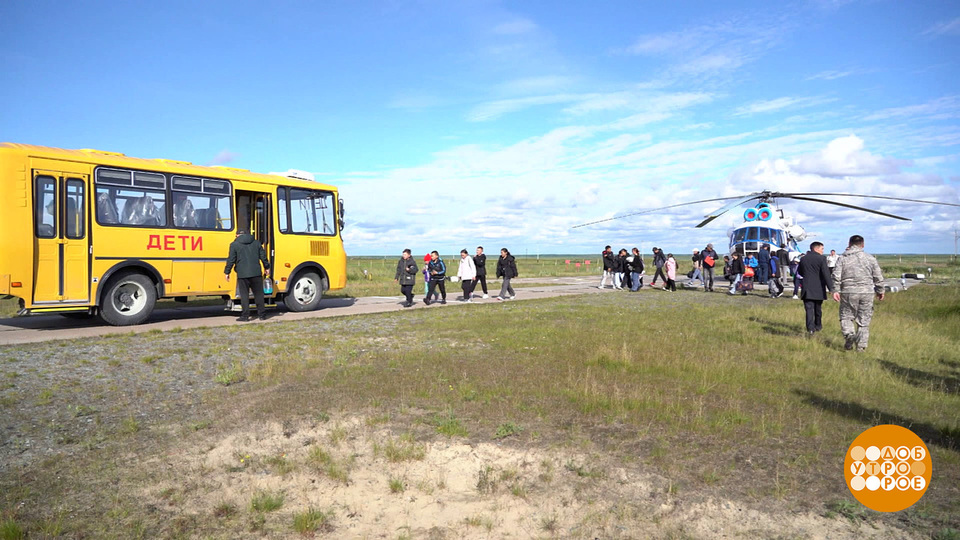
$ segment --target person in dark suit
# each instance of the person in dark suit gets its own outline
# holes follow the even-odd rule
[[[806,330],[811,335],[822,330],[822,303],[827,297],[827,288],[832,293],[834,289],[833,281],[828,267],[827,258],[822,254],[824,248],[822,242],[813,242],[810,246],[810,251],[801,258],[797,270],[797,274],[802,277],[803,285],[801,296],[803,300],[806,318]]]

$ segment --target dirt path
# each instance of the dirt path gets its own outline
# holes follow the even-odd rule
[[[88,320],[71,320],[55,315],[0,319],[0,345],[42,342],[46,341],[120,334],[245,324],[236,322],[237,313],[227,312],[220,306],[195,307],[188,304],[181,308],[157,309],[146,323],[132,327],[112,327],[95,318]],[[296,313],[278,309],[270,309],[268,322],[285,321],[376,313],[402,310],[402,296],[355,298],[330,298],[322,300],[321,309],[312,312]],[[596,288],[597,276],[552,278],[546,277],[514,279],[517,284],[536,284],[532,286],[520,288],[515,301],[529,300],[584,293],[612,292],[609,288],[601,291]],[[449,307],[462,304],[455,300],[460,289],[452,282],[448,287],[448,304],[427,306],[422,303],[423,295],[417,295],[414,309]],[[474,299],[475,303],[496,303],[495,294],[499,283],[491,281],[491,299]],[[901,287],[900,279],[887,279],[887,289],[894,292]],[[720,280],[715,290],[719,293],[723,293],[725,280]],[[754,294],[765,294],[766,285],[758,285]],[[915,280],[908,280],[908,287],[920,283]],[[687,287],[682,279],[677,288]],[[785,291],[789,298],[790,288]],[[643,293],[650,289],[645,287]]]
[[[183,308],[157,309],[146,323],[131,327],[114,327],[105,324],[97,318],[86,320],[70,320],[57,315],[34,316],[20,318],[0,319],[0,345],[41,342],[55,340],[156,331],[262,323],[236,323],[237,313],[227,312],[220,306],[193,307],[186,304]],[[267,323],[279,321],[287,321],[377,313],[402,310],[402,296],[389,297],[335,298],[324,299],[319,310],[310,312],[296,313],[278,309],[269,310]],[[538,299],[565,295],[601,292],[595,286],[596,278],[528,278],[517,283],[557,284],[520,288],[515,301]],[[460,289],[454,289],[455,283],[448,287],[448,304],[427,306],[422,303],[422,295],[418,295],[413,309],[426,309],[449,308],[462,304],[455,300]],[[475,299],[476,303],[499,303],[492,295],[490,299]]]

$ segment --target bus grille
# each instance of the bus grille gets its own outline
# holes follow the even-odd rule
[[[330,252],[330,247],[328,241],[311,241],[311,256],[329,256]]]

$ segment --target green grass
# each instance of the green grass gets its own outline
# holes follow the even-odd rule
[[[252,496],[250,507],[252,511],[265,513],[278,510],[283,506],[285,495],[281,492],[259,491]]]
[[[333,520],[335,514],[333,510],[322,510],[314,508],[308,510],[294,514],[293,521],[293,529],[298,533],[305,536],[313,536],[313,534],[319,532],[324,533],[334,531]]]
[[[218,365],[215,373],[214,380],[221,385],[227,386],[245,381],[246,379],[246,372],[242,363],[238,359],[231,362]]]
[[[0,523],[0,540],[20,540],[26,538],[25,532],[23,530],[17,523],[17,522],[11,519],[3,519]]]
[[[393,464],[417,458],[416,444],[458,436],[471,444],[491,441],[523,425],[522,437],[511,437],[510,445],[596,456],[596,461],[564,457],[527,472],[531,483],[503,479],[498,469],[478,470],[476,492],[528,494],[527,486],[591,485],[613,481],[615,468],[638,466],[666,478],[661,491],[675,497],[723,497],[759,507],[773,504],[791,511],[856,515],[852,503],[826,505],[846,490],[837,467],[855,436],[875,424],[892,423],[910,427],[928,444],[934,461],[933,479],[922,501],[925,508],[906,525],[923,536],[960,529],[960,504],[954,487],[960,484],[960,395],[960,286],[920,286],[890,295],[877,306],[867,353],[843,352],[835,302],[824,304],[825,332],[813,339],[804,338],[801,302],[686,291],[596,294],[481,306],[468,310],[420,310],[272,324],[256,337],[256,350],[283,349],[291,360],[278,376],[227,387],[217,385],[203,398],[204,418],[226,418],[239,407],[244,422],[277,422],[291,417],[320,423],[342,415],[385,419],[368,425],[415,433],[392,441],[381,439],[377,452]],[[160,518],[132,505],[116,509],[87,492],[106,492],[112,479],[124,487],[149,474],[134,463],[121,466],[115,457],[125,446],[165,436],[171,438],[140,455],[163,455],[183,444],[182,433],[164,435],[165,430],[143,429],[101,449],[71,457],[69,475],[55,467],[34,469],[0,478],[0,509],[23,508],[16,520],[25,530],[36,531],[59,501],[86,500],[72,507],[68,533],[98,538],[98,531],[139,520],[160,528]],[[222,363],[220,344],[251,336],[249,328],[222,328],[214,341],[201,330],[183,330],[175,339],[200,359],[208,354]],[[339,483],[349,478],[351,458],[325,438],[328,449],[315,444],[307,464]],[[157,335],[98,341],[96,354],[110,356],[133,346],[148,347]],[[50,411],[68,413],[61,403],[78,403],[68,387],[52,387]],[[88,354],[84,341],[66,342],[72,355]],[[185,408],[182,426],[202,420]],[[872,519],[896,524],[897,516],[869,514]],[[218,421],[215,429],[229,429],[231,423]],[[188,437],[210,437],[210,429]]]
[[[348,257],[347,268],[347,285],[344,289],[327,292],[328,297],[399,296],[399,286],[393,282],[398,257]],[[515,254],[519,272],[521,278],[549,278],[599,275],[598,254],[589,254],[534,257]],[[932,269],[931,281],[943,283],[960,283],[960,263],[954,261],[952,255],[879,255],[878,259],[886,277],[897,277],[903,273],[928,273],[927,268]],[[166,300],[158,302],[157,309],[176,307],[222,305],[222,299],[204,297],[182,303]],[[13,317],[17,310],[17,299],[0,300],[0,318]],[[487,264],[488,280],[495,280],[496,260],[499,255],[499,248],[488,248],[488,260]],[[448,275],[455,275],[460,255],[441,255],[448,267]],[[422,294],[422,280],[419,276],[415,293]],[[454,283],[448,289],[456,294],[459,289]],[[416,260],[422,271],[423,262],[421,254]],[[686,272],[686,262],[681,262],[681,271]],[[592,261],[589,266],[582,264],[587,260]],[[579,270],[575,265],[576,261],[581,263]],[[151,362],[157,359],[147,355]],[[688,249],[679,251],[683,253],[689,253]],[[491,292],[496,293],[496,288],[491,288]],[[515,287],[524,285],[518,282]],[[472,255],[474,249],[468,248]]]
[[[308,463],[317,470],[321,472],[331,479],[340,483],[347,484],[349,480],[349,476],[351,460],[347,459],[339,459],[319,445],[311,448],[308,457]]]
[[[407,433],[396,439],[390,436],[384,444],[374,443],[374,455],[383,455],[386,459],[392,463],[397,463],[407,461],[415,461],[424,459],[426,452],[426,445],[416,442],[411,434]]]
[[[499,425],[494,435],[494,439],[500,439],[508,437],[519,434],[522,430],[522,428],[516,424],[512,422],[506,422]]]
[[[451,437],[464,437],[468,436],[468,431],[462,424],[461,420],[455,416],[451,410],[446,412],[436,414],[433,419],[433,423],[438,433]]]

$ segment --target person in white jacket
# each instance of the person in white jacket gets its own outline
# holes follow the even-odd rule
[[[466,249],[460,251],[461,258],[459,264],[457,275],[461,283],[463,294],[463,302],[471,302],[471,296],[476,285],[477,275],[476,267],[473,258],[468,253]]]

